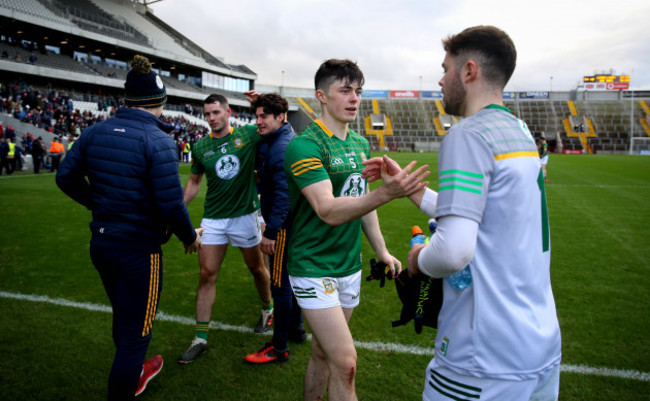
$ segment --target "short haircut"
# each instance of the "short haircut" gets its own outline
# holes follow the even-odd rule
[[[206,104],[219,103],[223,108],[227,110],[229,107],[228,101],[226,97],[220,94],[211,94],[204,100],[203,104],[205,105]]]
[[[455,56],[459,56],[465,61],[472,56],[476,57],[476,60],[481,68],[486,81],[492,84],[499,85],[502,89],[506,85],[513,73],[516,65],[517,52],[514,44],[511,38],[502,30],[493,26],[476,26],[467,29],[455,35],[451,35],[442,41],[444,49],[447,53]]]
[[[322,63],[315,75],[315,90],[321,89],[327,91],[332,83],[337,80],[342,80],[348,85],[354,83],[358,83],[361,88],[364,84],[365,80],[362,72],[355,62],[348,60],[331,59]]]
[[[276,93],[260,94],[251,104],[251,108],[254,113],[259,107],[263,108],[264,113],[271,114],[275,117],[282,113],[287,113],[289,108],[287,100],[283,97]]]

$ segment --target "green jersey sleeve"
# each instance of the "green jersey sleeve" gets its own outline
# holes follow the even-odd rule
[[[329,176],[324,166],[323,154],[318,143],[306,137],[295,137],[287,147],[285,155],[285,171],[287,175],[296,185],[300,189],[317,182],[329,179]]]

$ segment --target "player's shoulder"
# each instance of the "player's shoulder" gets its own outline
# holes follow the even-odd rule
[[[316,143],[321,143],[326,136],[326,134],[319,125],[314,122],[309,125],[301,132],[294,137],[291,143],[295,142],[294,146],[303,144]]]
[[[349,129],[348,134],[352,140],[363,143],[369,143],[369,141],[360,134],[355,131]]]
[[[321,135],[324,133],[322,128],[315,122],[313,122],[304,128],[305,129],[296,136],[301,137],[309,137],[313,138],[317,136]]]
[[[233,127],[233,131],[232,134],[236,136],[248,137],[255,136],[259,136],[259,131],[256,125],[245,125],[241,126]]]
[[[198,150],[207,146],[209,142],[210,138],[209,134],[208,134],[196,141],[193,146],[193,150]]]

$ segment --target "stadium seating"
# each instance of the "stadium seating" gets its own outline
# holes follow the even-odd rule
[[[54,54],[43,54],[39,53],[35,53],[37,60],[34,64],[35,65],[47,67],[85,74],[98,74],[95,71],[83,64],[76,61],[70,57]],[[3,42],[0,42],[0,52],[6,51],[10,57],[6,60],[19,63],[26,63],[29,59],[31,52],[19,46],[10,46]]]
[[[36,0],[22,0],[18,1],[14,0],[0,0],[0,8],[5,8],[9,10],[20,12],[40,18],[51,22],[55,22],[65,26],[72,27],[74,26],[71,21],[55,13]]]
[[[52,0],[49,4],[56,8],[65,16],[75,24],[84,29],[101,34],[145,46],[150,44],[147,37],[132,26],[127,23],[117,20],[110,14],[89,0]]]
[[[210,93],[224,94],[234,106],[246,108],[248,104],[242,93],[199,86],[203,71],[224,78],[250,80],[250,87],[260,87],[254,81],[255,73],[244,65],[228,64],[211,54],[158,18],[142,2],[115,0],[0,0],[0,17],[6,25],[0,24],[1,71],[11,76],[5,80],[24,81],[44,87],[55,80],[54,85],[71,89],[76,108],[105,116],[110,112],[103,105],[98,107],[97,102],[120,98],[127,71],[124,67],[117,67],[105,57],[121,61],[123,66],[137,53],[149,54],[158,69],[171,97],[167,109],[171,114],[182,113],[184,104],[188,103],[200,110],[202,99]],[[650,109],[643,99],[624,100],[622,92],[608,96],[573,91],[553,94],[549,99],[510,98],[503,102],[514,114],[526,122],[535,138],[547,137],[550,149],[577,151],[621,153],[626,152],[630,142],[630,133],[650,136]],[[458,121],[456,117],[445,114],[440,99],[420,98],[388,98],[362,100],[357,119],[350,127],[368,139],[375,150],[384,147],[393,150],[437,150],[448,129]],[[289,118],[299,122],[295,127],[299,131],[321,111],[312,91],[293,88],[293,97],[289,97],[290,109],[299,109],[299,116]],[[21,23],[39,26],[47,33],[77,36],[66,48],[45,51],[41,33],[24,32]],[[81,49],[86,34],[100,49],[87,54]],[[51,39],[49,45],[56,47],[68,41],[64,35]],[[75,50],[82,54],[80,61],[72,57]],[[37,57],[36,62],[28,63],[31,54]],[[286,94],[286,87],[272,90]],[[234,124],[249,123],[245,120],[233,120]],[[110,43],[113,48],[106,48],[102,43]],[[40,42],[32,47],[30,40]]]

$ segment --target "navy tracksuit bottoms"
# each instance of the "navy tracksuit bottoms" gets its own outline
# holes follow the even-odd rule
[[[91,259],[102,280],[107,295],[111,303],[113,311],[112,335],[116,350],[108,384],[108,400],[130,400],[134,399],[151,336],[152,325],[155,317],[162,287],[162,276],[163,268],[161,247],[150,249],[125,249],[114,244],[105,246],[96,242],[91,244],[90,251]]]
[[[269,257],[269,262],[271,274],[271,290],[274,303],[274,329],[272,341],[275,348],[279,350],[284,350],[288,348],[288,338],[289,332],[295,330],[302,322],[301,310],[297,303],[290,284],[286,267],[288,252],[288,247],[289,239],[288,230],[284,229],[277,234],[275,249],[275,254]]]

